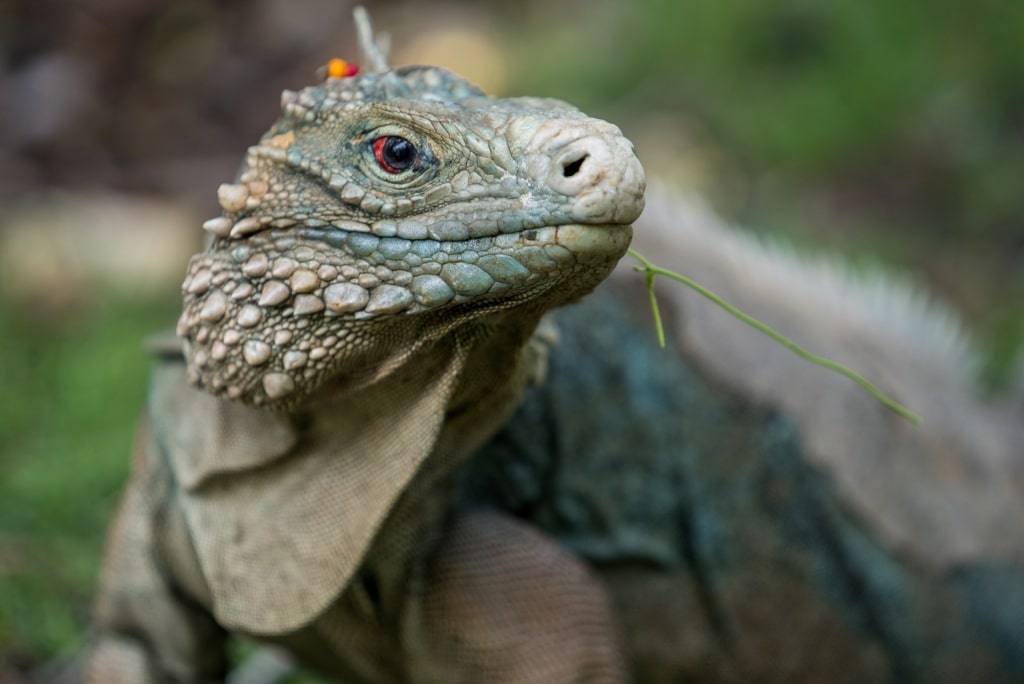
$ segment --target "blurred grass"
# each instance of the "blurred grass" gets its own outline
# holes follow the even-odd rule
[[[784,233],[802,243],[838,248],[856,260],[881,260],[898,270],[910,270],[967,314],[982,343],[988,383],[1000,387],[1024,339],[1024,39],[1024,4],[985,0],[968,5],[950,0],[922,4],[840,0],[749,2],[742,0],[656,0],[488,5],[502,34],[509,93],[554,96],[621,124],[654,174],[678,180],[682,167],[695,170],[688,180],[730,218],[759,231]],[[149,361],[140,344],[145,335],[173,326],[179,304],[174,286],[155,300],[108,290],[93,291],[78,308],[56,317],[0,292],[0,542],[0,680],[4,661],[24,669],[74,650],[84,629],[105,529],[126,473],[135,419],[143,402]]]
[[[70,318],[42,319],[23,304],[0,298],[0,347],[3,351],[3,391],[0,395],[0,649],[11,660],[28,664],[73,650],[82,634],[91,598],[104,533],[127,472],[134,424],[145,396],[145,380],[150,362],[142,348],[142,338],[176,321],[177,292],[160,301],[141,300],[127,295],[100,296]]]

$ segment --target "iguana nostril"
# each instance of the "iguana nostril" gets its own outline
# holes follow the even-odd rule
[[[588,154],[585,153],[577,159],[571,161],[563,162],[563,176],[567,178],[574,176],[579,172],[585,160],[588,158]]]

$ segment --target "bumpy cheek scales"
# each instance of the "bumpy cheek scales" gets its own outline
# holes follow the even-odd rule
[[[299,387],[328,373],[336,356],[343,353],[354,323],[386,315],[418,313],[452,303],[499,294],[558,272],[571,272],[575,260],[571,252],[557,243],[557,228],[534,230],[530,240],[521,235],[505,235],[456,243],[379,238],[361,233],[344,235],[332,230],[329,241],[323,231],[305,231],[301,236],[285,231],[267,231],[227,250],[214,249],[193,258],[183,285],[185,304],[176,332],[187,341],[195,370],[193,379],[212,392],[261,404],[285,398]]]

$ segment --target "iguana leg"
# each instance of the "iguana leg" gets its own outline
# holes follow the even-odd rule
[[[607,598],[601,585],[580,561],[533,528],[496,512],[477,512],[458,518],[447,532],[427,568],[423,608],[424,630],[429,652],[439,668],[418,668],[423,681],[561,684],[573,682],[610,683],[626,681],[623,661]]]
[[[171,578],[171,573],[161,560],[166,555],[159,550],[170,543],[180,547],[184,541],[180,520],[168,506],[169,478],[157,456],[148,422],[144,420],[137,438],[132,477],[112,528],[105,555],[99,595],[95,609],[96,642],[86,667],[84,681],[88,684],[140,684],[176,682],[201,683],[222,681],[225,675],[224,632]],[[174,549],[189,558],[192,549]]]

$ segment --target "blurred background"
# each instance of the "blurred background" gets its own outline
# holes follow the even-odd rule
[[[367,2],[378,28],[392,33],[392,62],[447,65],[495,94],[555,96],[620,125],[635,142],[650,176],[703,195],[728,219],[760,233],[781,235],[811,252],[826,251],[907,273],[963,314],[978,343],[984,386],[993,395],[1007,389],[1024,333],[1024,4],[995,0],[897,3],[886,0],[599,0],[490,2]],[[105,527],[127,471],[133,424],[144,399],[149,362],[141,346],[145,335],[173,327],[179,304],[178,287],[189,255],[200,246],[200,221],[218,214],[215,187],[231,179],[244,151],[276,118],[280,90],[311,84],[316,68],[334,56],[358,60],[348,2],[336,0],[94,0],[5,0],[0,3],[0,528],[0,682],[20,682],[75,654],[84,632]]]

